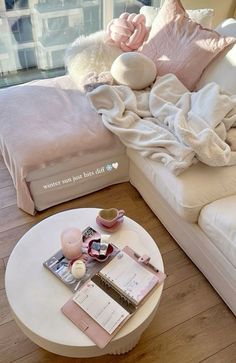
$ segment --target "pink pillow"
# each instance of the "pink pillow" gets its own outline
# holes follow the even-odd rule
[[[158,14],[154,20],[148,39],[139,50],[143,54],[147,56],[153,60],[156,66],[157,72],[159,76],[169,73],[175,74],[189,90],[193,90],[203,71],[213,58],[226,47],[236,41],[236,38],[226,37],[221,37],[217,32],[205,28],[190,19],[179,0],[166,0]]]
[[[114,19],[109,23],[107,27],[107,31],[108,39],[112,41],[117,47],[121,48],[124,52],[128,52],[136,50],[142,45],[148,30],[145,25],[145,17],[143,14],[139,14],[131,13],[133,14],[126,13],[122,13],[119,18]]]

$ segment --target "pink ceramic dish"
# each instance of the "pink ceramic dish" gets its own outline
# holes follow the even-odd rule
[[[96,256],[92,254],[92,248],[91,250],[92,243],[95,241],[91,240],[88,245],[88,255],[94,259],[100,262],[106,261],[111,254],[112,254],[114,249],[112,245],[112,244],[109,243],[108,245],[108,249],[107,250],[106,255],[104,255]]]

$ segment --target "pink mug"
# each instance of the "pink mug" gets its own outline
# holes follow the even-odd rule
[[[125,211],[123,210],[119,210],[115,208],[111,208],[109,209],[104,209],[100,210],[98,215],[97,218],[98,222],[99,222],[106,227],[110,228],[115,225],[118,221],[121,221],[125,213]]]

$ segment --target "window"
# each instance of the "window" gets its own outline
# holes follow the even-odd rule
[[[25,48],[23,49],[18,51],[19,58],[21,65],[23,69],[28,69],[32,67],[35,67],[36,63],[35,49],[33,48]]]
[[[28,0],[5,0],[5,2],[6,10],[21,9],[27,8],[29,7]]]
[[[68,27],[69,25],[69,17],[67,16],[60,16],[62,17],[49,18],[48,21],[48,30],[60,30]]]
[[[111,19],[118,16],[125,11],[138,13],[141,5],[151,5],[151,3],[159,4],[160,0],[146,0],[139,1],[133,0],[24,0],[0,0],[0,87],[3,87],[37,78],[43,78],[52,76],[61,75],[65,73],[63,61],[66,48],[80,35],[87,35],[104,28]]]
[[[32,42],[33,40],[31,17],[29,16],[24,16],[20,17],[12,17],[8,19],[9,24],[9,28],[11,31],[15,39],[18,43]]]
[[[94,6],[86,7],[84,7],[84,34],[87,35],[97,31],[101,29],[102,27],[102,17],[100,11],[101,4],[95,4]]]

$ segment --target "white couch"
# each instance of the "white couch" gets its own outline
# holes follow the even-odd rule
[[[128,155],[130,159],[130,180],[156,215],[181,247],[206,277],[232,311],[236,315],[236,166],[224,167],[210,167],[199,162],[179,176],[175,176],[165,167],[161,164],[147,159],[145,160],[133,150],[128,150]],[[210,64],[205,71],[198,84],[198,89],[208,82],[216,81],[223,87],[228,88],[231,93],[236,93],[236,44],[231,49],[227,50]],[[236,36],[236,20],[230,19],[221,24],[217,29],[223,35]]]
[[[128,149],[127,153],[130,160],[130,166],[129,173],[131,182],[180,246],[203,273],[235,315],[236,313],[236,166],[226,167],[210,167],[199,162],[179,176],[174,175],[160,163],[143,157],[133,150]],[[208,65],[196,87],[199,89],[207,83],[213,80],[232,93],[236,93],[236,44],[231,49],[227,49]],[[233,17],[236,12],[234,1],[228,0],[223,3],[209,0],[210,1],[181,0],[186,9],[213,8],[215,15],[212,24],[213,28],[226,18]],[[229,19],[218,26],[216,30],[224,36],[236,36],[236,20]],[[145,6],[141,11],[149,20],[147,25],[151,25],[155,15],[155,10]],[[208,15],[204,21],[212,21]]]
[[[203,273],[233,312],[236,314],[236,201],[236,195],[219,198],[218,189],[225,193],[229,184],[236,190],[236,167],[230,167],[214,168],[206,166],[200,163],[192,167],[180,177],[176,177],[160,164],[147,160],[145,160],[132,150],[128,150],[128,155],[130,159],[130,180],[156,215],[180,246]],[[229,175],[228,185],[223,184]]]

